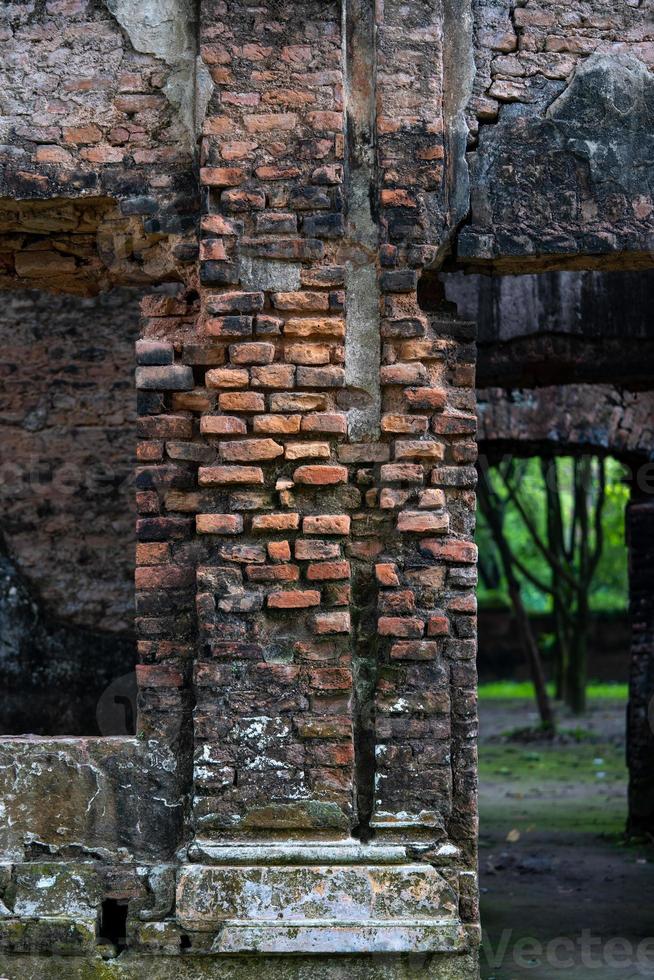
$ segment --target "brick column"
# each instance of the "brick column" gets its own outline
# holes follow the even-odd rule
[[[214,82],[201,139],[199,178],[205,194],[199,241],[198,286],[183,308],[153,310],[139,383],[155,392],[144,451],[163,490],[142,500],[145,533],[139,578],[154,631],[171,631],[177,642],[152,646],[157,663],[141,667],[143,684],[185,692],[192,671],[194,765],[187,866],[179,872],[177,921],[192,933],[214,933],[214,952],[418,952],[443,957],[444,969],[472,970],[475,943],[474,874],[474,595],[473,353],[470,326],[419,309],[417,290],[420,272],[435,256],[433,210],[441,191],[442,124],[435,75],[440,54],[440,7],[404,24],[399,3],[304,3],[301,17],[270,0],[256,5],[209,0],[203,4],[200,55]],[[419,85],[420,109],[398,70],[410,61]],[[189,588],[195,589],[196,640],[191,654],[186,643],[193,627],[186,603]],[[176,319],[157,336],[157,316]]]

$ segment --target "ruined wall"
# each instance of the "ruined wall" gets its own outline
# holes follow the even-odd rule
[[[195,109],[205,101],[212,79],[197,71],[194,6],[181,0],[139,5],[139,16],[118,0],[32,0],[5,4],[0,11],[0,150],[0,289],[20,285],[89,293],[119,282],[145,283],[184,278],[185,264],[195,253],[191,239],[198,205],[193,168],[195,149]]]
[[[479,423],[478,438],[482,451],[500,454],[504,451],[517,451],[520,455],[552,451],[557,453],[606,452],[638,467],[654,455],[654,392],[630,392],[607,385],[572,385],[530,389],[479,389],[477,410]]]
[[[491,265],[506,272],[563,267],[634,267],[651,265],[654,207],[652,199],[652,110],[654,35],[651,3],[603,0],[573,4],[551,0],[532,0],[518,4],[507,0],[474,2],[476,79],[474,95],[469,104],[470,129],[477,135],[469,157],[471,168],[471,214],[457,242],[457,259],[469,266]]]
[[[483,126],[473,166],[473,206],[470,221],[465,112],[472,88],[475,47],[473,5],[438,0],[307,3],[299,10],[272,0],[251,7],[236,0],[204,0],[196,6],[48,1],[7,6],[10,47],[37,68],[29,85],[53,86],[46,134],[19,64],[12,82],[28,113],[11,110],[3,149],[5,212],[2,286],[30,282],[87,294],[116,282],[177,284],[142,301],[143,326],[136,349],[138,402],[136,629],[138,637],[138,733],[136,739],[2,739],[8,808],[0,911],[1,969],[19,978],[38,974],[46,950],[50,975],[137,976],[145,968],[159,976],[246,976],[261,967],[280,976],[399,976],[475,977],[479,932],[476,889],[475,458],[474,326],[439,307],[439,293],[426,287],[463,226],[458,254],[468,265],[506,255],[524,260],[540,241],[573,257],[602,249],[643,254],[649,232],[640,185],[618,188],[615,239],[603,238],[606,200],[597,223],[590,207],[553,221],[546,207],[533,208],[533,229],[521,207],[535,186],[567,208],[570,171],[543,183],[538,156],[521,165],[518,191],[511,172],[479,164],[494,125]],[[582,72],[571,105],[559,106],[562,127],[588,88]],[[646,66],[619,68],[647,97]],[[546,227],[568,222],[563,239],[547,240]],[[505,194],[507,233],[494,233]],[[542,103],[529,104],[531,123],[542,124]],[[639,102],[628,115],[642,129],[645,110]],[[582,125],[596,127],[590,108]]]
[[[477,383],[479,387],[496,386],[511,387],[610,382],[634,390],[650,388],[654,362],[654,328],[649,308],[654,276],[650,269],[636,272],[554,272],[516,276],[491,276],[457,273],[442,276],[446,299],[456,304],[459,314],[478,323]]]

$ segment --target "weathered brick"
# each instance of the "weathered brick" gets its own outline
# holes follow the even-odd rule
[[[327,399],[325,395],[321,394],[297,393],[285,392],[283,393],[275,393],[271,395],[270,407],[272,412],[311,412],[317,410],[323,409],[327,407]]]
[[[258,515],[252,518],[252,530],[256,532],[274,532],[293,531],[299,529],[300,519],[300,515],[296,513],[278,513],[274,514]]]
[[[177,364],[170,364],[165,366],[141,366],[136,369],[136,388],[144,390],[166,390],[171,391],[188,390],[194,387],[193,373],[191,368],[185,365]]]
[[[200,486],[218,486],[238,484],[264,484],[263,472],[260,467],[237,466],[215,466],[213,467],[200,467],[198,474],[198,481]]]
[[[302,591],[298,590],[292,591],[274,592],[268,595],[267,603],[270,608],[283,609],[309,608],[320,604],[321,596],[319,591],[313,590]]]
[[[222,442],[220,446],[220,458],[229,461],[247,461],[272,460],[284,454],[284,447],[271,439],[248,439],[250,440],[228,441]]]
[[[273,364],[263,367],[253,367],[251,373],[252,385],[260,387],[282,389],[292,387],[294,383],[295,369],[293,366],[284,364]]]
[[[329,459],[331,454],[329,443],[319,442],[292,442],[285,445],[285,457],[290,460],[307,459]]]
[[[417,617],[402,617],[380,616],[378,620],[378,631],[381,636],[388,636],[402,638],[417,638],[422,637],[425,626],[425,622]]]
[[[347,432],[347,415],[340,413],[318,412],[311,412],[302,418],[302,432],[309,432],[340,435],[345,435]],[[324,403],[324,396],[320,396],[323,401]]]
[[[350,531],[351,519],[348,515],[318,515],[316,516],[305,516],[303,519],[303,532],[307,534],[347,535]]]
[[[318,635],[327,635],[334,634],[349,633],[350,629],[350,616],[349,612],[344,611],[317,614],[314,618],[313,626],[314,632]]]
[[[217,368],[206,371],[206,383],[209,388],[246,388],[249,384],[249,373],[247,369]]]
[[[253,343],[235,344],[230,345],[229,350],[229,356],[232,364],[242,365],[246,364],[259,365],[264,365],[271,364],[274,359],[275,353],[275,349],[273,344],[262,342],[251,342]]]
[[[209,435],[234,435],[245,434],[247,431],[247,425],[243,420],[237,417],[222,415],[209,416],[205,415],[200,419],[200,430],[202,434]]]
[[[253,423],[254,433],[281,434],[296,434],[300,431],[301,419],[301,415],[268,415],[255,418]]]
[[[350,565],[348,561],[338,561],[336,562],[327,562],[310,564],[307,569],[307,578],[311,581],[328,581],[349,578],[350,572]]]
[[[306,540],[300,539],[295,542],[295,557],[299,560],[318,560],[335,559],[340,557],[340,545],[336,543],[316,540]]]
[[[306,484],[320,486],[346,483],[348,478],[348,472],[345,467],[334,465],[305,465],[297,468],[293,474],[293,478],[296,483]]]
[[[196,528],[199,534],[210,534],[229,535],[238,534],[243,531],[243,519],[240,515],[218,514],[198,514],[196,517]]]
[[[389,563],[379,563],[375,565],[375,575],[379,584],[384,587],[397,587],[400,583],[396,566]]]
[[[248,413],[265,412],[265,400],[263,395],[259,393],[249,391],[247,392],[239,392],[221,393],[219,396],[219,406],[222,411],[232,411]]]

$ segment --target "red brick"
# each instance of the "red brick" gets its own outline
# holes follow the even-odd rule
[[[205,380],[208,388],[246,388],[249,384],[249,372],[245,369],[217,368],[207,371]]]
[[[202,434],[209,435],[234,435],[245,434],[247,431],[247,424],[240,418],[223,415],[217,415],[215,416],[203,416],[200,421],[200,430]]]
[[[387,414],[382,416],[381,427],[383,432],[400,434],[411,433],[421,434],[428,432],[429,420],[427,417],[416,415],[394,414]]]
[[[405,511],[398,514],[397,529],[402,532],[415,533],[446,533],[449,529],[449,515],[445,513],[437,513],[426,511]]]
[[[216,466],[214,467],[200,467],[198,474],[198,481],[200,486],[219,486],[237,484],[264,484],[263,471],[258,467],[236,466]]]
[[[274,561],[289,561],[291,557],[291,551],[289,541],[280,541],[278,542],[269,542],[267,546],[267,550],[269,558]]]
[[[424,470],[422,466],[417,464],[399,463],[381,465],[381,479],[385,482],[397,482],[422,483],[424,478]]]
[[[346,483],[348,479],[348,473],[347,468],[335,465],[330,466],[312,465],[307,465],[296,468],[293,477],[296,483],[319,486]]]
[[[298,365],[320,365],[329,364],[331,348],[329,345],[325,344],[298,343],[289,345],[286,349],[284,353],[285,360]]]
[[[203,185],[214,187],[227,187],[236,186],[242,183],[245,176],[243,172],[240,168],[212,167],[202,167],[200,170],[200,180]]]
[[[379,505],[381,509],[393,509],[401,507],[407,502],[413,491],[404,489],[382,488],[379,498]]]
[[[420,549],[437,559],[452,563],[473,564],[477,562],[477,546],[472,542],[453,540],[444,541],[436,539],[424,539],[420,541]]]
[[[339,413],[327,413],[312,413],[305,416],[302,420],[302,431],[328,434],[343,435],[347,434],[347,415]]]
[[[446,394],[443,389],[426,387],[421,387],[414,389],[410,389],[405,392],[405,397],[408,403],[413,407],[430,409],[433,411],[439,411],[443,409],[446,403]]]
[[[317,393],[299,393],[285,392],[272,394],[270,398],[272,412],[309,412],[326,408],[328,403],[326,395]]]
[[[307,534],[334,535],[345,535],[349,534],[351,522],[350,516],[346,515],[317,515],[315,516],[305,516],[303,520],[303,533]]]
[[[200,252],[199,256],[201,261],[228,261],[228,256],[222,239],[208,239],[200,242]],[[207,334],[212,332],[207,329]]]
[[[195,574],[193,568],[162,565],[154,567],[140,567],[135,569],[135,585],[137,590],[144,590],[159,589],[163,590],[185,588],[195,584]]]
[[[296,113],[282,113],[272,114],[254,114],[243,116],[243,123],[246,130],[250,133],[267,133],[277,131],[293,131],[297,129],[298,121],[298,117]]]
[[[407,189],[398,188],[394,189],[382,189],[380,196],[382,206],[387,207],[394,207],[417,208],[417,203],[415,198]]]
[[[148,566],[166,564],[170,559],[170,544],[163,542],[138,542],[136,546],[136,562],[137,566]]]
[[[309,459],[330,459],[331,452],[329,444],[324,442],[295,442],[291,443],[287,443],[285,449],[285,455],[288,460]]]
[[[392,617],[380,616],[378,622],[378,629],[379,635],[406,638],[417,638],[422,637],[425,625],[423,620],[413,617]]]
[[[222,443],[220,447],[220,458],[229,461],[256,461],[261,460],[265,461],[272,460],[284,454],[284,447],[271,439],[252,439],[248,440],[228,441]]]
[[[138,687],[143,688],[153,687],[160,688],[180,688],[184,686],[184,680],[182,674],[174,668],[162,665],[154,664],[138,664],[135,669],[137,677]]]
[[[283,389],[293,387],[295,373],[295,369],[292,365],[280,364],[272,364],[268,366],[253,367],[251,373],[251,380],[252,386],[259,387]]]
[[[404,363],[400,362],[395,364],[382,367],[380,373],[381,385],[415,385],[426,381],[428,377],[426,369],[421,363]]]
[[[406,641],[393,644],[390,651],[390,659],[397,660],[430,661],[436,659],[439,648],[437,643],[433,641]]]
[[[313,626],[314,632],[319,635],[350,633],[350,612],[340,611],[334,612],[317,614],[314,619]]]
[[[395,444],[395,459],[399,461],[410,460],[442,461],[444,454],[444,447],[441,442],[430,440],[398,440]]]
[[[253,428],[256,433],[282,434],[296,434],[300,431],[301,419],[301,415],[269,415],[261,417],[254,418]]]
[[[378,563],[375,567],[375,573],[377,581],[381,586],[390,587],[396,587],[400,585],[400,583],[396,567],[389,563]]]
[[[427,636],[441,636],[449,634],[449,622],[446,616],[442,615],[436,615],[428,617],[427,628]]]
[[[305,312],[318,311],[327,312],[329,309],[329,294],[325,292],[298,291],[300,292],[272,293],[272,303],[275,308],[284,311],[292,311]]]
[[[328,581],[349,578],[350,572],[350,565],[348,561],[339,561],[337,562],[326,562],[309,565],[307,569],[307,579],[311,581]]]
[[[199,534],[208,534],[231,535],[242,533],[243,528],[243,519],[241,515],[218,514],[198,514],[196,517],[196,529]]]
[[[345,339],[345,324],[341,318],[333,317],[306,317],[302,318],[292,317],[287,320],[284,329],[285,336],[294,337],[309,337],[313,336]]]
[[[269,594],[267,601],[268,606],[271,608],[283,609],[306,608],[319,605],[321,596],[319,591],[312,590],[304,591],[295,590],[293,591],[277,592]]]
[[[254,565],[246,567],[246,573],[249,580],[257,583],[280,582],[293,582],[298,580],[300,574],[298,565],[280,564],[278,565]]]
[[[300,539],[295,542],[295,558],[301,560],[319,560],[340,558],[340,545],[336,543],[313,540],[304,540]]]
[[[225,411],[252,412],[261,412],[265,411],[265,399],[263,395],[255,392],[232,392],[219,394],[219,405],[220,409]]]
[[[477,597],[473,594],[464,594],[455,597],[450,600],[447,605],[448,611],[460,613],[473,614],[477,613]]]
[[[311,688],[319,690],[350,690],[352,686],[352,676],[349,670],[341,668],[326,667],[314,669],[309,672],[309,681]]]
[[[273,514],[257,515],[252,518],[252,530],[256,532],[274,532],[293,531],[299,529],[300,515],[296,513],[279,513]]]
[[[247,342],[248,343],[230,345],[229,350],[230,361],[234,364],[243,364],[264,365],[271,364],[274,359],[275,353],[275,348],[273,344],[269,343]]]

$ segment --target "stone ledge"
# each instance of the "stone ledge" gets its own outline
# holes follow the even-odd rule
[[[429,864],[369,864],[243,866],[191,865],[178,871],[176,918],[181,927],[196,933],[215,933],[210,951],[229,953],[265,952],[278,953],[366,953],[431,951],[461,951],[470,945],[466,930],[459,920],[459,898],[455,884]]]
[[[228,921],[213,944],[213,951],[220,953],[352,954],[462,952],[469,946],[465,929],[459,924],[446,921],[429,920],[421,921],[417,920],[412,922],[388,921],[371,922],[305,921],[282,924],[276,921],[244,922]]]

